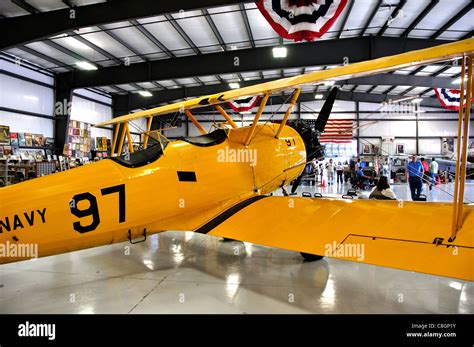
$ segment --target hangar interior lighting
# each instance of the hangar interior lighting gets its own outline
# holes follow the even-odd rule
[[[146,97],[151,97],[152,95],[152,93],[148,91],[144,90],[141,90],[138,92],[141,96]]]
[[[275,58],[286,58],[287,54],[287,48],[285,47],[281,47],[282,46],[278,47],[274,47],[272,50],[273,56]]]
[[[232,89],[238,89],[240,88],[240,84],[238,83],[229,83],[229,87]]]
[[[91,71],[91,70],[95,70],[99,69],[95,65],[85,61],[81,61],[76,63],[76,66],[82,69],[82,70],[86,70]]]

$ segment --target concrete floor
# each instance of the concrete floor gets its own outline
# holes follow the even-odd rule
[[[474,283],[446,278],[332,259],[309,263],[304,261],[298,253],[238,242],[224,242],[219,238],[187,232],[166,232],[149,238],[146,242],[135,245],[124,243],[18,263],[0,266],[0,313],[470,313],[474,313]],[[430,200],[449,200],[449,193],[434,191],[429,196]],[[332,186],[324,189],[323,193],[332,194],[345,191],[347,187]],[[407,194],[407,186],[393,186],[400,198]],[[466,199],[474,200],[474,184],[468,184]],[[314,187],[302,186],[298,191],[314,191]],[[453,189],[443,185],[444,190]]]

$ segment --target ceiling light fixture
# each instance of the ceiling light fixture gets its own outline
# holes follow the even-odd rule
[[[76,63],[76,66],[82,69],[82,70],[86,70],[91,71],[91,70],[95,70],[99,69],[93,64],[85,61],[81,61]]]
[[[287,49],[286,47],[278,46],[280,47],[275,47],[272,49],[273,57],[276,58],[286,58],[287,56]]]
[[[138,92],[141,96],[146,97],[151,97],[153,94],[150,92],[146,90],[141,90]]]

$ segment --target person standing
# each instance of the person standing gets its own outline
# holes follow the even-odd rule
[[[422,157],[420,160],[423,167],[423,171],[424,171],[422,179],[422,183],[427,183],[430,188],[431,186],[430,181],[431,183],[431,178],[429,172],[429,165],[427,161],[424,160],[426,159]]]
[[[439,166],[435,158],[433,157],[431,162],[429,166],[429,171],[431,179],[431,181],[430,190],[431,190],[433,186],[437,184],[437,177]]]
[[[341,162],[338,162],[336,166],[336,175],[337,173],[336,182],[338,184],[343,184],[343,177],[344,169]]]
[[[321,185],[323,183],[324,169],[323,165],[321,162],[319,165],[319,171]]]
[[[332,159],[330,159],[328,163],[326,165],[327,175],[328,181],[328,185],[332,185],[333,184],[334,176],[334,164]]]
[[[423,165],[417,160],[417,156],[413,155],[410,162],[408,164],[406,169],[407,179],[408,180],[411,193],[411,197],[414,201],[418,200],[421,194],[422,190],[422,179],[424,171]]]
[[[360,158],[357,159],[357,160],[352,163],[354,163],[354,167],[352,168],[351,166],[351,171],[353,168],[352,175],[352,183],[354,184],[356,182],[357,178],[357,173],[359,170],[361,166],[360,162]]]
[[[356,163],[355,164],[355,169],[354,167],[355,172],[358,172],[361,166],[361,162],[360,158],[358,158]]]
[[[346,161],[345,161],[343,166],[344,176],[344,182],[347,183],[349,179],[350,175],[350,166],[348,162]]]

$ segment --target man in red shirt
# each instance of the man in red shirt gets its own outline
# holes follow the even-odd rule
[[[427,161],[426,162],[424,158],[421,158],[421,163],[423,167],[423,183],[428,183],[426,184],[430,185],[430,178],[429,165]]]

